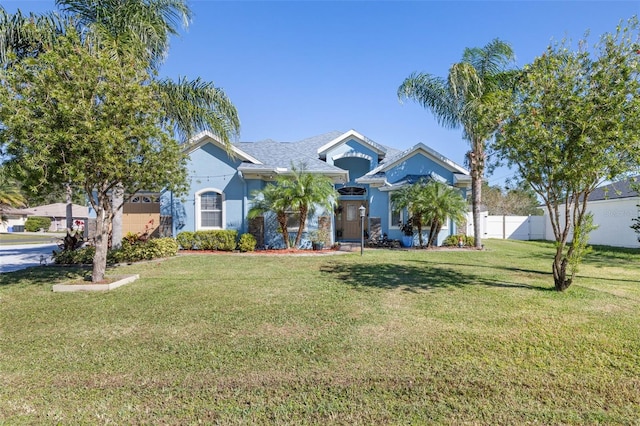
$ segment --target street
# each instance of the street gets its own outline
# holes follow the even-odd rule
[[[57,244],[48,243],[46,244],[5,245],[0,245],[0,273],[10,272],[26,268],[27,267],[39,265],[43,263],[50,263],[52,251],[57,248]]]

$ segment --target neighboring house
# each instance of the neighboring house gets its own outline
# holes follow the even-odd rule
[[[638,206],[640,198],[637,192],[631,189],[630,183],[639,176],[599,187],[591,193],[588,199],[587,211],[593,213],[593,223],[598,227],[589,234],[589,244],[623,247],[638,247],[640,235],[630,228],[633,219],[638,217],[640,212]],[[547,222],[546,235],[546,240],[555,240],[546,210],[545,217]]]
[[[45,205],[29,208],[28,210],[33,216],[48,217],[51,219],[51,226],[49,231],[53,232],[66,231],[66,213],[67,203],[55,203],[53,204]],[[80,221],[83,228],[89,216],[89,211],[88,207],[72,204],[72,215],[75,227],[75,222]]]
[[[28,209],[17,209],[9,207],[0,207],[0,232],[19,232],[24,231],[24,225],[28,216],[33,215],[32,211]]]
[[[359,241],[361,233],[359,207],[366,207],[365,233],[374,238],[386,232],[389,238],[400,239],[402,235],[397,223],[407,218],[407,212],[395,212],[390,202],[390,194],[404,185],[411,184],[422,178],[436,179],[458,188],[465,198],[471,182],[468,171],[420,142],[403,152],[377,143],[355,131],[332,132],[295,142],[286,143],[269,140],[258,142],[233,144],[229,154],[219,139],[205,131],[191,140],[186,149],[189,156],[190,190],[183,200],[168,193],[163,194],[161,202],[162,215],[172,215],[174,235],[180,232],[214,229],[236,229],[241,233],[252,232],[261,245],[280,246],[283,239],[278,235],[275,219],[267,215],[262,222],[250,222],[247,217],[254,191],[260,190],[279,175],[290,173],[292,165],[297,168],[304,167],[307,172],[325,175],[332,179],[339,194],[335,210],[318,212],[308,220],[308,232],[317,229],[319,222],[330,227],[333,241]],[[447,223],[438,237],[439,245],[446,236],[456,232],[455,223]],[[291,231],[297,228],[295,223],[291,223]]]

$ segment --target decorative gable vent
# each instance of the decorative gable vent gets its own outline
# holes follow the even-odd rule
[[[358,196],[365,195],[366,193],[366,188],[358,187],[345,187],[337,190],[340,195],[345,195]]]

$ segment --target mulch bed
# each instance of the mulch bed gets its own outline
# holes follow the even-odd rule
[[[230,254],[253,255],[295,255],[300,256],[323,255],[339,253],[339,250],[320,250],[298,249],[266,249],[264,250],[256,250],[252,252],[245,252],[233,251],[231,252],[227,251],[205,250],[180,250],[177,254]]]

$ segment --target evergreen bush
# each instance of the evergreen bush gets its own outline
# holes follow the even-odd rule
[[[28,217],[25,223],[25,231],[30,232],[37,232],[41,229],[48,231],[51,225],[51,219],[47,217],[32,216]]]
[[[238,249],[242,252],[251,252],[255,251],[256,246],[257,242],[255,238],[252,234],[246,233],[241,235],[238,244]]]

